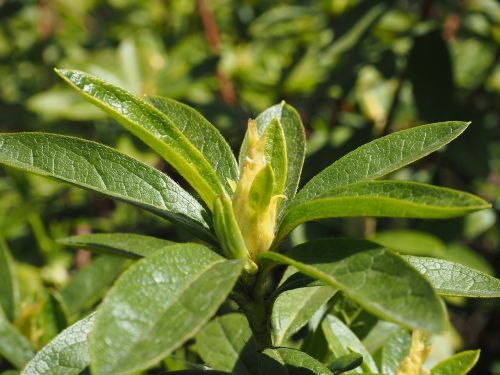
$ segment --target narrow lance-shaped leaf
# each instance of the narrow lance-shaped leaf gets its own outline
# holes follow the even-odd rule
[[[479,358],[480,350],[470,350],[458,353],[447,359],[437,364],[431,371],[431,375],[467,375],[477,362]]]
[[[175,244],[175,242],[170,241],[149,236],[130,233],[95,233],[91,234],[78,235],[56,240],[58,243],[75,248],[81,248],[100,253],[118,256],[132,259],[136,259],[150,255],[156,251],[167,246]]]
[[[14,270],[14,263],[7,244],[5,240],[0,235],[0,309],[3,309],[9,321],[13,321],[16,317],[19,306],[19,295],[18,282]]]
[[[34,357],[26,366],[21,373],[21,375],[78,375],[89,365],[88,344],[87,342],[89,333],[93,325],[95,316],[96,315],[92,314],[87,317],[75,323],[63,331],[37,353]]]
[[[17,368],[21,368],[33,357],[34,353],[30,343],[27,338],[22,335],[14,325],[9,322],[1,309],[0,310],[0,358],[4,358],[7,360]]]
[[[417,160],[442,147],[460,135],[467,127],[469,123],[461,122],[442,122],[417,127],[391,134],[368,143],[349,153],[311,179],[298,194],[292,205],[299,204],[316,197],[329,190],[368,180],[379,178]]]
[[[238,166],[234,155],[230,147],[218,130],[204,117],[196,110],[184,104],[168,98],[152,96],[145,98],[149,102],[164,114],[189,140],[203,155],[213,168],[222,184],[227,192],[231,194],[231,189],[228,183],[228,178],[236,182],[238,178]]]
[[[321,281],[340,290],[347,296],[371,313],[383,319],[396,322],[407,327],[432,331],[440,331],[444,329],[446,316],[443,305],[427,280],[400,257],[377,244],[362,240],[340,239],[323,239],[308,242],[298,246],[285,254],[279,254],[275,252],[268,252],[260,254],[258,259],[262,262],[266,259],[279,263],[295,266],[301,273]]]
[[[259,371],[259,375],[275,374],[276,375],[299,375],[303,374],[328,375],[333,375],[325,365],[307,354],[298,350],[286,348],[278,348],[274,349],[267,349],[260,354],[258,363]]]
[[[220,179],[213,167],[205,157],[169,117],[150,104],[121,88],[85,73],[71,70],[57,70],[58,74],[88,100],[101,108],[128,130],[157,152],[163,158],[175,168],[191,185],[210,208],[216,196],[225,192]]]
[[[394,374],[403,360],[409,353],[411,345],[411,334],[405,331],[400,329],[391,334],[385,341],[383,345],[374,355],[375,359],[379,366],[381,372],[385,374]]]
[[[248,322],[245,316],[241,314],[229,314],[221,317],[217,318],[206,325],[196,336],[196,351],[207,365],[214,369],[231,372],[241,375],[248,375],[257,374],[257,351]]]
[[[202,245],[192,244],[180,244],[166,247],[145,258],[139,260],[120,277],[106,296],[97,313],[95,326],[90,337],[90,352],[92,373],[97,375],[112,374],[127,374],[139,371],[152,365],[195,334],[198,330],[214,313],[230,292],[241,271],[243,262],[239,260],[226,260]]]
[[[471,297],[480,298],[500,298],[500,280],[484,273],[461,264],[445,260],[433,258],[412,256],[404,256],[404,259],[415,268],[430,281],[434,288],[439,294],[449,296]]]
[[[76,138],[52,134],[34,133],[0,134],[0,163],[44,176],[55,178],[141,207],[168,219],[181,224],[201,235],[209,238],[208,225],[205,220],[207,214],[199,203],[165,174],[149,166],[106,146]]]
[[[362,216],[423,218],[447,218],[459,216],[485,208],[490,207],[489,203],[471,194],[451,189],[413,182],[383,180],[385,181],[366,181],[329,191],[304,202],[293,204],[287,211],[280,226],[278,238],[282,239],[294,228],[303,222],[325,218]]]

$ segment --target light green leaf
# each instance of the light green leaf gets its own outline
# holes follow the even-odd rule
[[[321,326],[330,349],[335,357],[339,357],[353,353],[353,352],[358,353],[363,356],[363,362],[361,366],[351,371],[353,373],[362,373],[363,371],[367,371],[377,373],[378,371],[377,367],[372,357],[368,351],[353,332],[343,323],[338,318],[331,314],[328,314],[322,322]]]
[[[22,335],[15,326],[8,321],[2,310],[0,310],[0,357],[4,358],[19,369],[21,368],[33,357],[34,353],[30,343],[27,338]]]
[[[174,242],[154,237],[130,233],[91,233],[93,234],[78,235],[60,239],[57,242],[66,246],[77,248],[81,248],[100,253],[118,256],[133,259],[141,258],[147,256],[164,247],[175,244]]]
[[[280,294],[273,305],[271,320],[272,324],[273,344],[276,346],[282,346],[287,338],[294,334],[308,322],[320,307],[324,305],[334,294],[335,290],[328,286],[319,286],[315,287],[310,287],[291,290]]]
[[[168,374],[175,375],[232,375],[232,373],[210,370],[198,370],[193,369],[189,370],[185,370],[170,372],[168,372]]]
[[[469,350],[456,354],[449,358],[437,364],[431,371],[431,375],[466,375],[474,366],[477,362],[479,358],[480,350]]]
[[[385,247],[403,254],[426,256],[443,257],[447,250],[446,246],[440,239],[433,235],[423,232],[412,230],[389,230],[376,233],[370,240],[378,243]]]
[[[258,366],[260,375],[267,375],[271,374],[276,375],[303,375],[307,374],[328,375],[332,375],[332,374],[325,365],[305,353],[298,350],[286,348],[277,348],[275,349],[266,349],[259,356]]]
[[[193,187],[210,208],[216,196],[225,192],[219,177],[211,164],[170,118],[152,105],[121,88],[85,73],[72,70],[56,70],[59,75],[88,100],[101,108],[128,130],[157,152],[163,158],[175,168]]]
[[[308,221],[336,217],[370,216],[381,217],[434,218],[447,218],[459,216],[491,206],[487,202],[471,194],[455,190],[418,183],[405,181],[386,181],[367,181],[354,184],[329,191],[304,202],[292,204],[288,209],[280,226],[278,240],[282,239],[299,224]]]
[[[94,260],[87,266],[81,269],[76,273],[65,287],[61,291],[61,295],[70,316],[74,315],[82,311],[84,308],[92,306],[105,292],[124,269],[127,263],[125,259],[111,256],[101,256]]]
[[[283,132],[286,148],[286,181],[283,194],[290,200],[295,196],[299,182],[305,155],[305,137],[304,128],[299,115],[294,108],[282,101],[281,103],[271,107],[260,114],[256,119],[256,123],[259,133],[262,134],[266,128],[273,123],[272,119],[277,119],[281,125]],[[246,152],[246,137],[240,151],[240,166],[242,161]],[[266,144],[266,151],[268,151],[268,147]],[[277,152],[281,152],[278,147]],[[277,174],[277,170],[273,171]]]
[[[431,331],[441,331],[446,327],[445,311],[441,302],[428,281],[400,257],[377,244],[368,241],[348,239],[322,239],[308,242],[298,246],[285,254],[270,252],[260,254],[258,258],[261,262],[266,259],[279,263],[286,264],[296,267],[301,273],[321,281],[340,290],[348,297],[373,314],[383,319],[396,322],[408,327]]]
[[[207,214],[201,205],[191,196],[166,175],[153,168],[104,145],[76,138],[52,134],[34,133],[0,134],[0,163],[44,176],[52,177],[144,208],[172,221],[180,223],[197,233],[208,236],[208,225],[205,220]]]
[[[215,171],[226,192],[231,193],[232,191],[228,183],[228,179],[235,181],[238,179],[238,166],[234,155],[230,147],[217,129],[204,117],[196,110],[186,105],[171,99],[162,97],[147,97],[146,99],[166,116],[203,155]]]
[[[45,345],[60,333],[64,329],[68,326],[68,312],[61,296],[56,291],[51,291],[46,295],[41,312],[37,315],[36,319],[38,323],[41,336],[41,345]]]
[[[202,325],[213,315],[232,289],[241,271],[243,262],[238,260],[228,261],[201,245],[195,244],[181,244],[166,247],[157,251],[152,255],[137,261],[120,277],[106,296],[97,313],[95,327],[90,337],[90,351],[92,373],[97,375],[112,374],[129,374],[151,366],[195,334]]]
[[[78,375],[88,366],[89,362],[87,338],[94,322],[95,314],[92,314],[87,317],[75,323],[63,331],[48,344],[40,350],[22,371],[21,375]]]
[[[297,195],[292,205],[299,204],[317,197],[327,191],[346,186],[359,182],[378,178],[409,164],[437,150],[459,136],[467,127],[469,123],[461,122],[442,122],[417,127],[391,134],[368,143],[349,153],[328,167],[310,180]]]
[[[19,288],[17,279],[14,270],[14,263],[7,244],[5,240],[0,236],[0,307],[5,313],[9,321],[14,321],[17,315],[19,307]]]
[[[233,313],[217,318],[206,325],[196,336],[196,350],[204,362],[213,369],[231,372],[242,375],[246,375],[257,374],[257,350],[245,315]]]
[[[286,185],[287,173],[287,160],[285,138],[284,131],[279,121],[275,117],[267,126],[265,130],[266,135],[266,139],[264,152],[267,160],[271,164],[274,175],[274,188],[272,192],[273,195],[279,195],[284,194],[284,190]]]
[[[398,330],[389,336],[383,346],[376,352],[374,356],[382,373],[390,374],[394,374],[403,359],[408,355],[411,344],[411,335],[407,332],[403,330]]]
[[[441,295],[482,298],[500,298],[500,279],[488,275],[482,272],[460,264],[440,259],[424,257],[408,256],[404,256],[404,259],[415,268],[430,281],[434,289]]]

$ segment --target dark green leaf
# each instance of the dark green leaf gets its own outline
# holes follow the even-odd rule
[[[467,375],[477,362],[479,358],[480,350],[469,350],[456,354],[449,358],[437,364],[431,371],[431,375]]]
[[[33,357],[34,353],[30,343],[27,338],[22,335],[15,326],[10,323],[5,316],[2,310],[0,308],[0,357],[4,358],[15,366],[16,368],[20,369]]]
[[[414,267],[431,282],[434,288],[439,294],[449,296],[456,296],[482,298],[496,298],[500,297],[500,279],[490,276],[479,271],[460,264],[440,259],[423,257],[409,256],[403,258]]]
[[[355,369],[361,365],[363,361],[363,356],[358,353],[350,353],[352,354],[347,354],[339,357],[333,360],[328,366],[328,367],[335,375],[343,373]]]
[[[280,226],[278,238],[281,239],[299,224],[308,221],[326,218],[361,216],[391,217],[430,218],[448,218],[458,216],[489,207],[488,203],[476,196],[460,191],[407,181],[366,181],[350,185],[324,193],[304,202],[292,204],[287,211]]]
[[[192,230],[207,235],[208,225],[205,220],[206,212],[198,202],[166,175],[153,168],[104,145],[76,138],[52,134],[34,133],[21,133],[17,134],[0,134],[0,163],[41,175],[55,178],[141,207],[168,219],[185,225]]]
[[[411,335],[407,332],[403,330],[398,330],[390,335],[380,349],[374,355],[375,359],[379,365],[380,371],[387,374],[394,374],[403,359],[408,355],[411,344]]]
[[[176,243],[170,241],[149,236],[130,233],[95,233],[93,234],[78,235],[60,239],[57,242],[70,247],[77,248],[81,248],[100,253],[113,255],[133,259],[141,258],[152,254],[157,250]]]
[[[22,371],[21,375],[78,375],[88,366],[89,362],[87,338],[94,322],[95,315],[93,314],[75,323],[62,332],[47,345],[41,349]]]
[[[0,307],[5,313],[9,321],[13,321],[16,318],[19,306],[19,295],[18,282],[14,272],[14,263],[7,244],[5,240],[0,236]]]
[[[125,259],[109,256],[101,256],[93,261],[87,266],[79,270],[65,287],[61,290],[61,294],[70,316],[74,315],[82,311],[84,308],[92,306],[104,293],[123,270],[127,264]]]
[[[445,311],[441,302],[428,281],[424,278],[412,267],[407,264],[403,259],[377,244],[362,240],[344,239],[322,239],[313,241],[300,245],[283,255],[273,252],[268,252],[258,255],[261,261],[268,259],[275,262],[294,266],[303,274],[319,280],[340,290],[346,295],[368,311],[384,319],[396,322],[408,327],[432,331],[442,331],[445,327]]]
[[[238,260],[228,261],[201,245],[193,244],[179,244],[160,249],[150,256],[137,261],[120,277],[106,296],[97,313],[95,328],[90,337],[90,350],[92,373],[97,375],[112,374],[128,374],[144,369],[152,365],[195,334],[198,330],[214,313],[230,292],[240,273],[243,262]]]
[[[246,317],[241,314],[229,314],[221,317],[217,318],[206,325],[196,336],[196,350],[205,363],[212,368],[219,370],[245,375],[257,374],[257,350]]]
[[[45,345],[60,333],[64,329],[68,326],[68,312],[64,302],[59,294],[51,290],[44,299],[42,310],[37,317],[41,336],[41,344]]]
[[[286,348],[278,348],[274,349],[266,349],[263,353],[259,355],[259,359],[258,366],[260,375],[267,375],[271,374],[282,375],[332,375],[328,368],[318,361],[305,353],[298,350]]]
[[[190,183],[210,208],[216,196],[224,193],[224,189],[213,167],[200,151],[192,144],[185,134],[162,112],[150,104],[121,88],[85,73],[71,70],[57,70],[58,74],[88,100],[101,108],[132,133],[153,149],[170,164]]]

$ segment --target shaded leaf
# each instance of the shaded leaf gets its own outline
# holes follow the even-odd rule
[[[47,294],[43,304],[42,310],[37,317],[37,320],[40,326],[41,334],[41,344],[45,345],[60,333],[64,329],[68,326],[68,313],[64,302],[59,294],[53,291],[52,291]]]
[[[349,371],[355,369],[361,365],[363,361],[363,356],[358,353],[350,353],[352,354],[347,354],[339,357],[333,360],[328,366],[329,370],[331,370],[335,375]]]
[[[374,355],[374,357],[379,366],[381,373],[394,374],[402,361],[409,353],[411,344],[411,335],[407,332],[403,330],[398,330],[389,336],[383,345]]]
[[[279,375],[332,375],[328,368],[320,362],[305,353],[298,350],[286,348],[277,348],[275,349],[266,349],[259,356],[258,366],[260,375],[274,374]]]
[[[13,321],[17,315],[19,307],[19,288],[17,279],[14,270],[14,263],[7,244],[5,240],[0,236],[0,307],[4,312],[8,320]]]
[[[30,343],[27,338],[20,333],[17,328],[8,321],[2,310],[0,310],[0,357],[3,357],[17,368],[20,369],[33,357],[34,353]]]

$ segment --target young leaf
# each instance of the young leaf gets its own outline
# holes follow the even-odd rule
[[[30,343],[27,338],[22,335],[15,326],[8,321],[2,310],[0,310],[0,357],[4,358],[16,367],[20,369],[33,357],[34,353]]]
[[[74,275],[70,281],[61,291],[61,295],[68,311],[70,317],[82,311],[84,308],[89,307],[98,300],[112,283],[124,269],[127,263],[125,259],[109,256],[102,256],[92,261],[88,266],[81,269]]]
[[[440,259],[424,257],[408,256],[404,256],[404,259],[415,268],[430,281],[433,287],[440,295],[481,298],[500,298],[500,279],[493,277],[482,272],[454,262]]]
[[[314,375],[333,375],[325,365],[305,353],[298,350],[286,348],[278,348],[274,349],[267,349],[260,354],[258,363],[259,373],[261,375],[275,374],[278,375],[303,375],[307,374]]]
[[[407,332],[403,330],[398,330],[391,334],[384,344],[374,355],[374,357],[379,366],[381,372],[385,374],[394,374],[402,361],[408,354],[411,346],[411,335]]]
[[[216,195],[222,194],[225,192],[219,177],[211,164],[179,128],[172,120],[159,110],[150,104],[121,88],[85,73],[71,70],[55,70],[59,75],[88,100],[102,109],[128,130],[157,152],[163,158],[169,163],[190,183],[207,205],[211,208]]]
[[[0,236],[0,307],[5,313],[9,321],[13,321],[16,318],[19,306],[19,295],[18,282],[14,270],[14,263],[7,244],[5,240]]]
[[[274,252],[267,252],[259,255],[260,262],[267,259],[275,262],[294,266],[303,274],[319,280],[342,291],[347,296],[371,313],[383,319],[399,323],[404,326],[431,331],[442,331],[445,327],[445,311],[441,302],[428,281],[400,257],[377,244],[362,240],[344,239],[321,239],[301,244],[284,255]]]
[[[257,350],[245,315],[233,313],[217,318],[206,325],[196,336],[196,350],[205,363],[213,369],[231,372],[241,375],[248,375],[257,374]]]
[[[184,225],[188,228],[207,237],[208,233],[208,225],[205,220],[206,212],[198,202],[166,175],[153,168],[104,145],[76,138],[52,134],[34,133],[0,134],[0,163],[44,176],[52,177],[138,206],[153,212],[165,218]]]
[[[362,373],[363,371],[367,371],[377,373],[378,371],[377,367],[371,355],[353,332],[348,327],[332,314],[328,314],[322,322],[321,326],[330,349],[333,353],[335,357],[338,357],[350,354],[353,352],[359,353],[363,357],[363,361],[360,367],[353,370],[352,373]]]
[[[462,215],[485,208],[490,207],[488,203],[476,196],[460,191],[407,181],[387,181],[365,181],[329,191],[309,200],[290,205],[280,225],[278,240],[284,238],[290,231],[303,222],[325,218],[361,216],[391,217],[430,218],[448,218]]]
[[[297,195],[292,205],[316,198],[326,190],[330,190],[363,181],[379,178],[419,159],[442,147],[460,135],[467,128],[468,122],[443,122],[420,126],[388,135],[363,145],[340,159],[311,179]]]
[[[273,305],[271,320],[272,324],[273,344],[276,346],[282,346],[287,339],[301,328],[309,321],[319,308],[325,304],[335,293],[334,289],[328,286],[319,286],[315,287],[301,288],[287,291],[279,295]]]
[[[26,366],[21,373],[21,375],[78,375],[88,366],[89,362],[87,338],[94,322],[95,314],[92,314],[87,317],[78,321],[63,331],[37,353]]]
[[[156,251],[164,247],[175,244],[174,242],[149,236],[142,235],[131,233],[93,233],[58,239],[57,242],[66,246],[85,249],[99,253],[123,257],[133,259],[138,259],[152,254]]]
[[[469,350],[456,354],[449,358],[437,364],[431,371],[431,375],[467,375],[477,362],[479,358],[480,350]]]
[[[284,102],[271,107],[260,114],[256,119],[256,124],[260,134],[262,134],[266,128],[273,123],[273,119],[278,120],[283,130],[284,137],[286,148],[286,181],[283,194],[290,200],[294,197],[298,186],[305,156],[305,137],[304,128],[299,115],[292,107]],[[240,166],[246,153],[246,137],[240,151]]]
[[[226,192],[231,193],[231,188],[228,183],[228,179],[235,181],[238,179],[238,166],[234,155],[230,147],[217,129],[205,118],[197,111],[190,107],[184,104],[168,98],[150,96],[145,99],[149,102],[164,114],[189,140],[203,155],[210,164],[217,174],[219,180],[225,188]]]
[[[272,191],[272,195],[279,195],[284,194],[287,176],[287,162],[285,138],[284,131],[279,121],[275,117],[267,126],[265,130],[266,138],[264,153],[265,151],[266,158],[272,167],[274,178],[274,188]]]
[[[92,373],[97,375],[112,374],[129,374],[149,367],[195,334],[198,330],[214,313],[230,292],[242,268],[243,262],[238,260],[228,261],[201,245],[193,244],[181,244],[166,247],[157,251],[153,254],[136,262],[120,277],[106,296],[97,313],[95,325],[90,338],[90,352]]]

